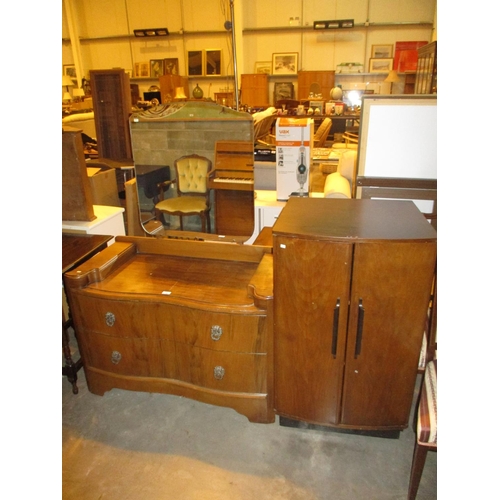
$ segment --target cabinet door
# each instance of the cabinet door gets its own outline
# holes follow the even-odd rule
[[[337,423],[340,415],[340,398],[344,361],[345,339],[347,324],[349,282],[352,254],[352,245],[279,236],[275,236],[274,249],[274,269],[279,273],[274,280],[275,318],[280,318],[275,324],[275,407],[278,414],[314,423]]]
[[[416,378],[419,354],[424,330],[435,265],[436,243],[390,243],[365,243],[355,245],[349,321],[343,394],[342,424],[378,427],[407,426]]]

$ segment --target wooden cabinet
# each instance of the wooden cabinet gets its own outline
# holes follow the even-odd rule
[[[231,407],[255,422],[273,422],[272,317],[272,256],[270,247],[249,246],[193,241],[123,237],[117,237],[115,243],[81,266],[64,275],[64,279],[89,390],[100,395],[113,388],[174,394],[221,406]]]
[[[335,71],[298,71],[298,90],[297,99],[308,99],[310,91],[311,84],[316,83],[320,86],[323,99],[330,100],[330,90],[335,87]]]
[[[290,198],[273,227],[275,329],[275,409],[280,416],[310,423],[357,430],[396,431],[405,428],[408,423],[436,260],[436,232],[411,201],[397,201]]]
[[[171,74],[167,75],[163,75],[159,77],[160,90],[161,96],[161,100],[163,104],[167,103],[171,101],[175,98],[176,94],[176,88],[181,87],[184,89],[184,94],[189,97],[189,93],[188,78],[180,75],[174,75]]]
[[[418,49],[418,57],[416,77],[415,90],[415,94],[437,94],[437,42],[434,41]]]
[[[132,161],[132,154],[129,127],[129,116],[131,112],[132,104],[130,81],[129,77],[122,68],[112,70],[91,70],[90,74],[98,150],[99,157],[119,161]]]
[[[94,212],[92,195],[90,182],[85,161],[82,137],[82,130],[71,127],[63,127],[62,134],[62,221],[91,221],[97,218]]]
[[[269,99],[268,76],[267,74],[241,74],[241,104],[253,107],[265,107],[269,106]]]

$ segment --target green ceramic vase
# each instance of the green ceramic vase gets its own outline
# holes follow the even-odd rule
[[[203,91],[197,84],[195,88],[193,90],[192,94],[195,99],[199,99],[203,98]]]

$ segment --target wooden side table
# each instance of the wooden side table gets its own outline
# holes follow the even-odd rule
[[[114,237],[106,235],[80,234],[62,233],[62,274],[78,266],[85,261],[108,246],[108,242]],[[72,326],[71,314],[69,310],[66,318],[63,309],[62,314],[62,346],[65,359],[65,365],[62,369],[62,373],[72,385],[74,394],[78,394],[77,379],[77,373],[82,366],[82,360],[73,361],[69,345],[69,339],[68,328]]]

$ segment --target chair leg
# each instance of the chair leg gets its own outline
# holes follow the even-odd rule
[[[419,486],[427,455],[428,449],[426,446],[420,446],[417,441],[415,444],[409,485],[408,496],[408,500],[415,500]]]
[[[183,217],[181,216],[179,216],[180,228],[181,231],[183,231]]]

